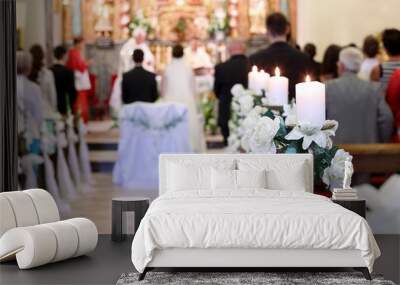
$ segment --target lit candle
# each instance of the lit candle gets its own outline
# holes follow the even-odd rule
[[[262,90],[266,91],[268,86],[269,74],[263,71],[264,70],[258,71],[258,70],[257,66],[253,66],[251,71],[249,72],[248,77],[248,85],[249,89],[253,91],[257,94],[262,94]]]
[[[326,118],[325,111],[325,85],[320,82],[310,80],[310,76],[307,75],[305,83],[300,83],[296,84],[296,102],[297,118],[299,122],[307,122],[313,125],[318,126],[322,126],[324,123]]]
[[[260,87],[266,92],[268,90],[270,75],[262,69],[261,69],[259,73],[260,81]]]
[[[258,75],[258,71],[257,66],[253,66],[251,71],[248,74],[248,88],[251,90],[255,91],[257,75]]]
[[[270,105],[277,106],[281,106],[287,104],[288,104],[288,78],[280,75],[280,71],[278,67],[276,67],[275,70],[275,76],[272,76],[269,80],[269,85],[268,102]]]

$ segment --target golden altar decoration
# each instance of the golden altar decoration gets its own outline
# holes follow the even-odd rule
[[[126,40],[129,36],[128,23],[138,10],[142,10],[144,14],[155,25],[155,32],[151,35],[155,40],[170,41],[178,41],[176,29],[179,20],[185,21],[184,40],[194,37],[205,40],[209,40],[208,26],[213,15],[217,11],[225,9],[229,27],[228,36],[248,39],[254,36],[265,34],[265,20],[268,14],[277,11],[283,12],[291,22],[292,36],[296,37],[297,15],[297,0],[70,0],[66,1],[60,0],[54,0],[64,4],[56,5],[58,9],[62,8],[63,37],[66,42],[71,41],[74,36],[72,30],[74,12],[72,8],[74,1],[79,1],[81,8],[81,35],[89,42],[93,42],[100,36],[107,35],[117,42]]]

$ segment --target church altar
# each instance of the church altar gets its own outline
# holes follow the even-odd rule
[[[296,39],[296,24],[297,0],[218,0],[214,1],[202,0],[55,0],[53,6],[62,15],[63,41],[67,43],[71,42],[74,37],[80,36],[84,38],[86,43],[86,57],[94,60],[89,70],[96,77],[95,94],[98,100],[107,101],[112,91],[113,81],[118,72],[119,54],[122,47],[133,35],[134,31],[139,28],[146,32],[146,43],[154,58],[154,72],[161,75],[165,67],[171,60],[172,47],[177,43],[181,43],[185,47],[190,45],[193,40],[198,41],[209,57],[212,66],[227,59],[226,45],[230,38],[239,38],[246,42],[249,54],[268,45],[265,35],[265,20],[268,14],[279,11],[283,13],[290,19],[292,31],[292,37]],[[202,86],[212,87],[210,81]],[[205,93],[212,90],[202,88]],[[204,82],[204,77],[196,81]]]
[[[153,39],[169,41],[186,41],[193,37],[206,40],[212,37],[221,39],[221,35],[226,36],[246,38],[265,33],[265,19],[268,14],[279,11],[285,14],[290,20],[295,39],[296,27],[297,0],[218,0],[212,1],[206,0],[71,0],[54,0],[54,9],[62,13],[63,23],[63,35],[64,41],[69,41],[75,36],[81,36],[91,43],[101,36],[111,37],[114,41],[122,41],[129,38],[132,27],[137,25],[138,15],[142,14],[150,31],[148,39]]]

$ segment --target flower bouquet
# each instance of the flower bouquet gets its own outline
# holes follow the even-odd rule
[[[242,85],[237,84],[232,89],[233,98],[231,108],[231,119],[229,123],[230,133],[228,140],[228,152],[257,153],[311,153],[314,157],[314,182],[317,184],[322,181],[325,185],[331,189],[341,186],[344,176],[344,169],[345,161],[351,161],[352,157],[349,153],[333,145],[332,139],[338,127],[338,121],[326,120],[323,125],[315,125],[305,122],[298,122],[296,116],[296,106],[294,102],[289,105],[283,106],[283,112],[270,108],[265,105],[265,101],[263,96],[259,95],[248,89],[244,89]]]

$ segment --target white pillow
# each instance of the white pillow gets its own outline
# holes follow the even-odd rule
[[[305,174],[303,167],[299,164],[295,164],[290,171],[290,176],[282,170],[272,169],[267,172],[268,189],[275,190],[300,191],[307,192],[305,187],[306,183],[306,179]]]
[[[304,191],[305,192],[311,182],[307,174],[306,164],[304,160],[298,161],[289,158],[273,159],[253,159],[238,159],[237,162],[239,170],[255,171],[256,170],[266,170],[267,188],[273,190]]]
[[[191,190],[206,189],[210,187],[210,185],[204,177],[208,176],[207,175],[206,171],[209,171],[209,168],[196,167],[180,165],[181,164],[170,163],[168,170],[168,189],[172,191],[180,191]]]
[[[263,170],[256,170],[252,171],[248,170],[236,170],[237,189],[246,188],[267,188],[267,172],[264,168]]]
[[[211,190],[211,168],[220,169],[235,169],[235,160],[214,160],[216,159],[200,160],[182,159],[168,162],[166,166],[167,168],[167,176],[166,181],[167,191],[204,190]]]
[[[256,170],[252,171],[240,170],[236,170],[214,169],[214,167],[211,171],[211,179],[212,183],[211,186],[212,190],[216,191],[221,190],[228,190],[232,191],[236,190],[254,188],[267,188],[266,170]]]
[[[211,171],[211,189],[215,191],[218,190],[236,190],[236,170],[222,169],[218,169],[212,168]]]

